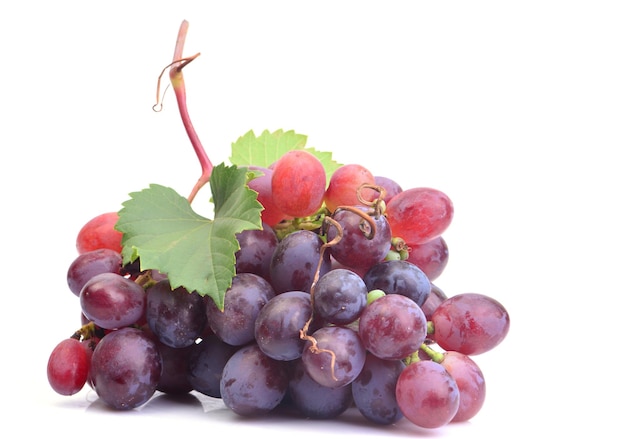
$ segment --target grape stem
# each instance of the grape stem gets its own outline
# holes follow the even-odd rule
[[[337,229],[337,234],[333,240],[325,243],[321,246],[319,259],[313,282],[310,289],[311,303],[311,308],[314,309],[314,289],[319,279],[320,272],[325,252],[327,248],[337,244],[343,238],[343,230],[340,224],[330,217],[325,217],[324,222],[332,223]],[[311,343],[309,349],[313,354],[328,353],[331,357],[331,362],[330,367],[333,380],[337,381],[335,373],[336,354],[331,350],[318,348],[317,341],[313,336],[308,334],[309,327],[313,320],[313,311],[311,316],[300,331],[300,338]]]
[[[183,20],[180,26],[175,46],[173,61],[164,70],[169,67],[169,78],[176,97],[180,115],[185,129],[194,150],[200,163],[201,169],[201,175],[194,186],[188,198],[189,203],[191,203],[200,189],[209,181],[213,169],[213,165],[204,148],[194,127],[188,112],[185,83],[182,69],[200,55],[200,52],[194,55],[186,58],[182,55],[189,25],[188,20]],[[157,103],[153,108],[157,112],[160,105],[159,94],[159,86],[157,86]],[[160,81],[161,76],[159,76],[159,85]]]

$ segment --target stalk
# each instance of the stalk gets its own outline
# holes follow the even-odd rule
[[[201,175],[194,186],[188,198],[190,204],[193,200],[197,193],[209,180],[213,169],[213,165],[208,156],[199,138],[189,115],[187,105],[185,84],[182,69],[192,61],[198,57],[200,53],[188,58],[183,57],[183,50],[189,24],[186,20],[183,20],[179,29],[172,62],[169,73],[170,81],[176,97],[181,118],[185,129],[201,166]]]

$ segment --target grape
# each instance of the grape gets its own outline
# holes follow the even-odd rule
[[[305,150],[292,150],[282,155],[274,164],[271,183],[272,195],[275,205],[288,216],[297,217],[306,217],[317,212],[322,205],[326,186],[326,173],[324,167],[317,157]]]
[[[270,265],[270,273],[271,283],[277,295],[287,291],[302,291],[309,292],[316,275],[323,243],[321,237],[314,232],[307,230],[299,230],[289,234],[279,242],[274,252]],[[331,270],[330,254],[324,250],[322,262],[319,272],[319,277]]]
[[[161,356],[155,343],[149,336],[139,329],[130,327],[126,327],[111,332],[104,336],[97,345],[93,353],[91,363],[93,383],[97,394],[107,405],[120,410],[129,410],[140,406],[148,401],[154,395],[162,370]]]
[[[381,187],[385,190],[385,194],[383,200],[387,203],[396,195],[403,190],[399,183],[392,179],[388,177],[382,176],[374,176],[375,184]]]
[[[357,333],[351,329],[339,326],[325,326],[315,331],[307,338],[305,348],[301,357],[305,369],[311,378],[323,386],[334,388],[345,386],[354,381],[362,369],[365,361],[366,350]]]
[[[448,246],[443,237],[439,236],[422,244],[407,244],[410,249],[407,260],[420,268],[426,275],[432,281],[438,278],[443,272],[448,263],[449,255]]]
[[[103,248],[107,248],[119,253],[123,252],[121,243],[122,237],[122,233],[114,229],[114,227],[119,217],[117,212],[108,212],[99,215],[91,219],[80,229],[76,239],[76,247],[79,254]]]
[[[214,334],[212,334],[202,339],[199,343],[191,346],[188,362],[187,379],[196,391],[211,397],[221,398],[220,387],[220,383],[224,367],[229,358],[240,348],[227,344]]]
[[[256,166],[248,166],[252,170],[260,171],[263,174],[254,178],[248,183],[248,187],[258,193],[257,200],[263,205],[263,209],[261,213],[262,222],[271,227],[273,227],[282,221],[291,218],[279,209],[274,200],[272,193],[272,180],[273,170],[268,168]]]
[[[386,205],[386,214],[394,237],[400,237],[407,243],[415,245],[424,243],[441,235],[448,227],[452,220],[454,211],[452,202],[447,195],[436,189],[423,187],[407,189],[397,195]]]
[[[162,372],[156,387],[156,390],[169,394],[184,394],[193,390],[193,387],[189,381],[187,373],[190,353],[194,345],[181,348],[174,348],[156,340],[156,345],[162,360]]]
[[[207,320],[213,332],[225,342],[237,346],[244,345],[254,340],[255,320],[260,311],[275,294],[271,285],[264,279],[257,275],[249,273],[239,273],[233,278],[231,287],[226,292],[224,298],[224,309],[220,310],[213,300],[209,300],[206,305]]]
[[[352,404],[353,400],[350,386],[334,387],[323,386],[311,378],[304,367],[300,358],[291,364],[289,384],[288,385],[288,393],[290,401],[303,416],[314,419],[330,419],[335,418],[346,411]]]
[[[300,357],[305,343],[300,336],[300,332],[312,316],[311,294],[300,291],[289,291],[276,296],[268,301],[259,313],[255,321],[255,339],[260,349],[269,357],[279,360],[292,360]]]
[[[460,402],[459,390],[455,381],[442,365],[434,361],[417,361],[407,366],[399,375],[396,386],[396,397],[397,403],[404,416],[413,423],[424,428],[436,428],[448,424],[457,412]]]
[[[273,229],[267,224],[263,222],[263,230],[250,229],[240,232],[236,237],[241,248],[235,253],[236,261],[236,269],[237,273],[251,273],[259,275],[270,282],[270,264],[273,253],[278,243],[278,239]]]
[[[431,283],[431,290],[426,300],[421,307],[428,322],[432,319],[432,314],[437,307],[444,301],[447,299],[447,296],[441,288]]]
[[[456,351],[468,355],[477,355],[489,351],[500,343],[507,335],[510,325],[510,318],[508,313],[501,303],[494,299],[485,295],[476,293],[462,293],[448,298],[434,311],[431,318],[434,328],[433,339],[440,347],[448,351]]]
[[[375,179],[371,172],[363,166],[358,164],[345,164],[336,169],[331,176],[329,183],[324,195],[324,201],[327,209],[332,213],[340,206],[358,206],[363,204],[358,197],[360,186],[364,184],[375,186]],[[360,191],[361,197],[366,201],[374,201],[379,195],[374,189],[365,188]]]
[[[289,378],[285,363],[273,359],[265,355],[255,343],[241,348],[231,356],[225,365],[220,383],[220,392],[224,404],[234,412],[242,416],[257,416],[265,414],[274,409],[283,399],[287,392]]]
[[[321,277],[313,288],[313,302],[314,312],[323,320],[328,323],[341,325],[350,323],[357,320],[367,303],[367,288],[362,278],[352,271],[345,269],[335,269],[330,271]]]
[[[431,283],[426,274],[415,265],[405,260],[388,260],[376,264],[370,268],[363,278],[369,291],[379,289],[388,294],[398,294],[411,298],[419,307],[425,302],[431,290]]]
[[[203,332],[207,324],[206,307],[203,297],[195,292],[190,293],[183,286],[172,290],[169,281],[165,278],[147,289],[146,320],[151,330],[161,342],[175,348],[180,348],[193,344]]]
[[[405,365],[401,360],[383,360],[368,352],[362,371],[351,385],[351,389],[355,405],[363,416],[374,423],[386,425],[395,423],[404,416],[397,405],[395,389],[397,380]]]
[[[69,338],[63,340],[56,345],[49,357],[47,367],[47,373],[48,381],[54,391],[62,395],[72,395],[78,393],[84,386],[88,379],[90,366],[90,358],[85,348],[80,341],[74,338]]]
[[[117,329],[137,323],[144,315],[146,303],[146,295],[142,287],[133,281],[115,273],[102,273],[93,277],[85,283],[80,293],[80,303],[83,314],[98,326],[105,329]]]
[[[453,351],[444,352],[444,357],[440,364],[448,371],[457,384],[460,395],[460,404],[457,412],[451,422],[464,422],[474,417],[481,409],[485,400],[486,394],[486,388],[484,376],[481,370],[474,360],[465,354]]]
[[[369,223],[360,215],[350,210],[338,209],[333,215],[333,219],[338,223],[343,233],[341,240],[330,247],[330,253],[340,264],[359,270],[367,270],[377,263],[383,261],[391,246],[391,231],[385,215],[369,215],[376,227],[373,231]],[[338,234],[337,227],[330,227],[327,233],[327,240],[332,241]],[[358,207],[366,216],[368,209],[364,207]]]
[[[107,248],[103,248],[83,253],[76,257],[69,267],[67,273],[67,280],[70,291],[78,297],[82,288],[87,281],[97,274],[108,272],[113,273],[120,274],[122,267],[122,258],[121,254],[113,250]]]
[[[427,323],[423,311],[414,301],[405,296],[397,294],[387,294],[371,302],[362,313],[359,322],[359,335],[366,349],[381,359],[392,360],[400,360],[416,352],[426,339]]]

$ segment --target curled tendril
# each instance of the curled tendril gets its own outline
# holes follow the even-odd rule
[[[337,229],[337,235],[330,241],[324,243],[320,249],[320,255],[317,267],[310,291],[311,301],[311,316],[300,331],[299,330],[300,339],[311,342],[311,346],[308,348],[313,354],[328,353],[331,357],[331,373],[332,379],[336,381],[338,380],[335,374],[336,355],[332,350],[319,348],[316,339],[312,336],[308,334],[309,328],[313,320],[313,314],[314,296],[313,292],[319,278],[325,251],[330,247],[337,244],[343,237],[343,229],[337,221],[327,215],[324,219],[324,227],[329,223]]]
[[[162,78],[166,71],[168,69],[176,65],[175,71],[180,72],[183,68],[200,55],[200,53],[194,54],[196,55],[175,60],[164,67],[158,77],[157,81],[156,98],[156,103],[152,106],[153,111],[158,112],[162,111],[163,105],[163,101],[165,94],[170,86],[169,82],[162,94],[161,93],[161,84]]]
[[[373,208],[374,212],[377,217],[383,213],[385,208],[385,204],[384,199],[386,195],[386,191],[385,188],[379,185],[375,185],[364,183],[357,188],[357,198],[361,203],[365,205]],[[379,193],[378,197],[375,200],[371,201],[364,199],[362,192],[366,189],[371,189]]]
[[[335,209],[334,214],[341,210],[346,210],[351,212],[363,218],[359,225],[359,228],[366,238],[369,240],[373,239],[376,234],[376,224],[374,219],[369,213],[358,208],[354,206],[339,206]],[[374,212],[375,214],[375,207]]]

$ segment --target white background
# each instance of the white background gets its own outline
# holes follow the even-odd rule
[[[0,131],[3,269],[1,370],[3,410],[0,431],[56,431],[69,438],[108,437],[134,429],[146,436],[178,434],[269,434],[273,437],[339,437],[351,433],[384,437],[492,437],[578,433],[616,437],[622,429],[624,386],[620,357],[624,336],[624,162],[626,102],[626,12],[620,1],[444,1],[440,2],[302,1],[3,2],[0,8]],[[158,399],[127,414],[109,411],[87,390],[68,398],[57,395],[48,387],[45,369],[51,348],[79,327],[79,303],[66,286],[65,271],[75,256],[75,234],[86,221],[99,213],[118,209],[129,193],[159,182],[187,195],[201,172],[179,118],[173,92],[167,92],[162,113],[153,112],[158,74],[172,59],[175,38],[183,18],[191,22],[184,54],[202,54],[184,70],[191,117],[213,163],[228,161],[231,143],[246,132],[285,129],[308,135],[308,145],[331,152],[340,163],[358,162],[409,187],[430,185],[447,193],[455,204],[454,222],[445,234],[450,250],[449,265],[436,283],[450,295],[467,291],[484,293],[501,301],[511,313],[511,333],[493,352],[475,358],[485,374],[489,391],[482,411],[471,422],[426,432],[404,422],[395,427],[372,428],[353,415],[324,423],[270,417],[258,420],[243,419],[208,401]],[[210,194],[203,190],[196,200],[204,205]]]

